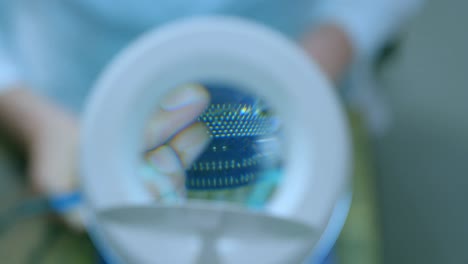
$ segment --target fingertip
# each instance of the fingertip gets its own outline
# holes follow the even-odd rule
[[[207,106],[210,100],[210,95],[208,91],[204,86],[197,84],[187,84],[179,87],[171,91],[161,102],[161,109],[165,111],[175,111],[190,105],[199,105],[203,107]]]
[[[209,144],[211,140],[209,130],[203,122],[197,122],[192,125],[181,132],[174,138],[169,143],[179,156],[184,168],[189,168],[195,160],[199,157]]]

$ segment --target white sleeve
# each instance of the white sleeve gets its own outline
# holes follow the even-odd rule
[[[358,57],[372,57],[384,44],[398,33],[408,21],[420,8],[424,0],[323,0],[320,4],[318,14],[319,21],[333,22],[341,26],[348,34],[354,47]]]
[[[0,33],[0,94],[6,90],[12,87],[16,83],[20,81],[20,75],[18,69],[15,65],[14,61],[5,47],[2,42],[2,36]]]
[[[8,18],[12,3],[14,3],[14,0],[0,0],[0,20],[1,26],[0,33],[0,94],[6,90],[13,87],[12,83],[13,84],[17,83],[20,79],[20,75],[17,67],[16,67],[14,59],[12,54],[6,45],[7,41],[5,32],[4,27],[8,22]]]

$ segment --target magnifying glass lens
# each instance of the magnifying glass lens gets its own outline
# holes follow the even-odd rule
[[[162,100],[147,124],[145,132],[145,140],[143,180],[145,184],[157,200],[163,202],[180,202],[190,199],[231,202],[254,208],[261,208],[272,196],[281,180],[283,162],[282,157],[282,139],[281,122],[267,102],[258,97],[231,86],[215,83],[194,84],[182,85],[171,90]]]

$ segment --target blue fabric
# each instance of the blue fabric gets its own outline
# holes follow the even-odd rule
[[[82,200],[81,195],[79,192],[72,192],[72,193],[55,196],[49,198],[49,205],[54,211],[59,213],[63,213],[67,211],[71,208],[76,206],[81,203]]]

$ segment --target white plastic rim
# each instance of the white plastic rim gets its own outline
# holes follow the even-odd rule
[[[292,220],[312,227],[320,232],[324,232],[336,204],[346,189],[350,172],[350,145],[345,117],[332,87],[314,63],[295,44],[279,34],[262,26],[235,18],[211,17],[207,18],[194,18],[174,23],[149,33],[132,45],[113,61],[96,84],[84,116],[82,133],[81,172],[84,192],[91,215],[103,210],[125,206],[137,206],[155,204],[153,198],[137,177],[138,167],[141,161],[142,135],[145,124],[159,99],[170,89],[180,84],[201,80],[212,80],[231,83],[265,99],[283,121],[283,127],[288,145],[284,155],[287,164],[284,171],[284,179],[263,213],[277,217]],[[229,207],[217,207],[217,210],[229,210]]]

